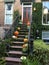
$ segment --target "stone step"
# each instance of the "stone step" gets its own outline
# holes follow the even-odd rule
[[[22,46],[16,45],[14,46],[10,46],[10,50],[13,51],[22,51]]]
[[[22,62],[20,58],[16,58],[10,57],[5,57],[5,60],[8,62],[14,62],[21,63]]]
[[[10,56],[8,57],[11,57],[19,58],[23,55],[25,55],[26,57],[27,53],[23,53],[22,51],[10,51],[6,53]]]
[[[18,38],[25,38],[25,35],[18,35]]]
[[[22,46],[9,46],[12,48],[17,48],[15,49],[19,48],[17,49],[22,49]]]
[[[22,26],[27,27],[27,25],[25,24],[20,24],[17,26]]]
[[[28,32],[19,32],[20,36],[22,33],[22,35],[27,34],[28,36]]]
[[[11,40],[19,42],[18,41],[22,42],[24,39],[25,38],[23,38],[16,38]]]
[[[22,41],[14,41],[14,40],[11,42],[11,46],[21,46],[25,43]]]
[[[6,65],[22,65],[22,63],[20,62],[16,62],[6,61]]]
[[[20,30],[20,32],[28,32],[28,30]]]
[[[25,31],[29,30],[25,27],[21,27],[20,26],[21,30],[27,30]]]
[[[14,41],[13,40],[12,45],[16,46],[14,45],[21,46],[25,43],[23,42],[18,41]]]
[[[17,40],[24,40],[24,38],[14,38]]]
[[[22,42],[18,41],[20,42],[14,41],[11,43],[20,44],[24,44],[24,42]]]
[[[26,34],[20,34],[19,32],[19,35],[24,35],[24,36],[29,34],[27,33],[28,34],[24,33]]]
[[[10,51],[6,53],[13,54],[17,54],[21,55],[24,54],[20,51]]]

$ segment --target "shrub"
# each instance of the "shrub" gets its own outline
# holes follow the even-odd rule
[[[0,57],[0,65],[6,65],[5,60],[6,59],[2,57],[1,59]]]
[[[23,65],[49,65],[49,45],[45,45],[47,44],[41,40],[34,40],[34,45],[33,54],[32,55],[28,55],[26,59],[25,58],[25,62],[23,59],[22,64]]]
[[[5,56],[6,47],[4,42],[0,42],[0,58]]]
[[[34,44],[33,57],[34,57],[38,60],[39,60],[40,63],[42,63],[42,65],[48,65],[49,63],[49,45],[45,45],[47,44],[41,40],[36,40],[35,39]]]

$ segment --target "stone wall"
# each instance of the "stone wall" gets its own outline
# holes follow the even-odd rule
[[[0,38],[3,39],[5,35],[5,31],[4,31],[3,27],[0,27]]]

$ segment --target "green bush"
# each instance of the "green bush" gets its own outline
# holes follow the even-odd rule
[[[42,65],[48,65],[49,63],[49,45],[45,45],[47,44],[41,40],[36,40],[35,39],[34,44],[33,57],[34,57],[38,60],[39,60],[40,63],[42,63]]]
[[[22,65],[49,65],[49,45],[45,45],[47,44],[41,40],[34,40],[34,45],[33,54],[32,55],[28,55],[26,59],[22,61]]]
[[[6,47],[4,42],[0,42],[0,58],[5,56]]]
[[[6,65],[5,60],[6,59],[2,57],[1,59],[0,57],[0,65]]]

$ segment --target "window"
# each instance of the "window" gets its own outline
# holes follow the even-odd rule
[[[49,40],[49,31],[42,31],[42,40]]]
[[[45,25],[49,25],[49,1],[44,1],[46,2],[42,2],[43,6],[42,11],[42,24]]]
[[[11,10],[11,6],[13,6],[11,4],[7,4],[7,10]]]
[[[9,25],[12,24],[13,20],[13,3],[5,3],[5,24]]]

